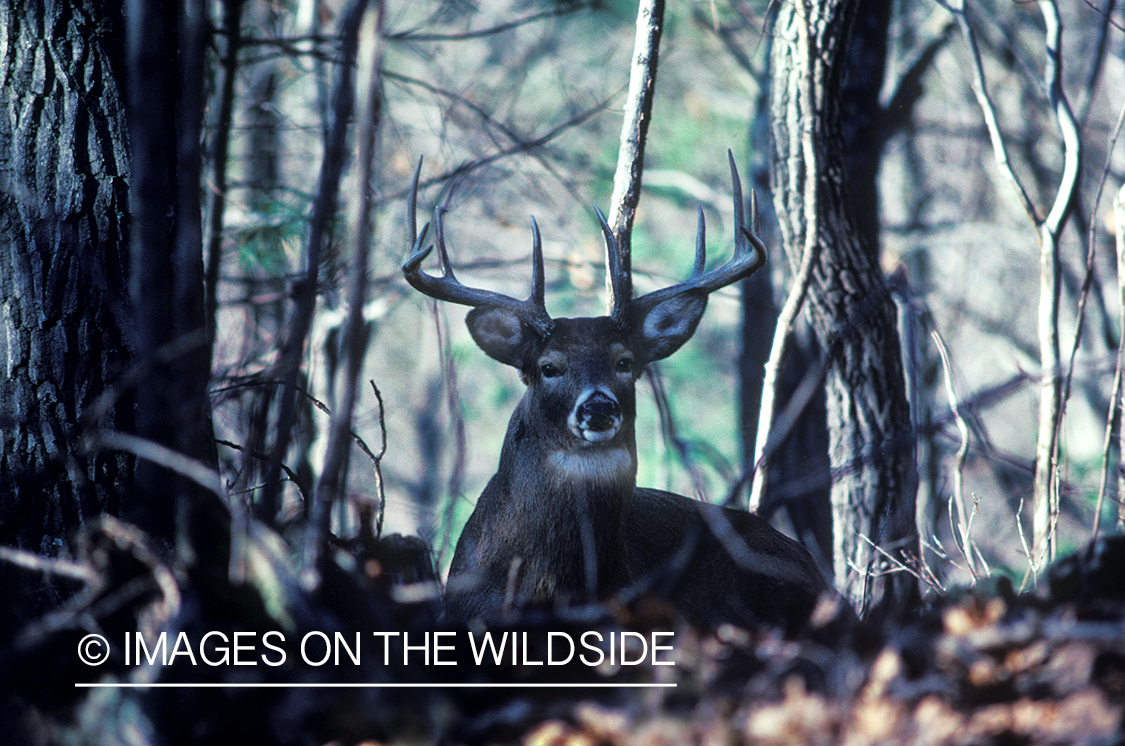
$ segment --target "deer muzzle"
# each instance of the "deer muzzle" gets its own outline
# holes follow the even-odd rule
[[[573,433],[589,443],[604,443],[614,438],[620,430],[622,422],[622,411],[617,399],[604,390],[596,389],[584,393],[579,398],[569,419],[568,425]]]

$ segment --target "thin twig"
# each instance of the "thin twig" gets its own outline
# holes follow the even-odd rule
[[[988,91],[980,47],[974,28],[967,15],[963,0],[937,0],[940,4],[952,13],[957,20],[969,49],[973,80],[972,88],[982,112],[991,142],[995,161],[1001,173],[1009,181],[1029,218],[1038,226],[1040,221],[1033,203],[1011,166],[1008,156],[1005,141],[999,126],[995,108],[992,102]]]
[[[253,448],[244,446],[225,439],[217,438],[215,440],[216,445],[223,446],[247,455],[255,459],[262,461],[269,461],[270,455],[257,450]],[[301,488],[297,474],[287,465],[283,463],[281,467],[285,474],[301,493],[303,499],[307,501],[308,497]]]
[[[336,213],[340,183],[345,163],[348,126],[354,102],[354,69],[359,23],[367,0],[353,0],[342,18],[340,28],[344,57],[339,66],[333,105],[333,120],[326,141],[317,190],[311,212],[305,250],[305,275],[295,289],[296,305],[287,329],[288,335],[277,366],[285,387],[281,393],[275,434],[276,440],[261,499],[262,513],[272,520],[280,510],[280,465],[287,453],[296,419],[296,388],[305,344],[315,311],[322,249],[326,242],[332,219]]]
[[[703,502],[709,502],[706,486],[706,480],[691,458],[688,445],[680,436],[663,381],[658,369],[654,365],[646,366],[645,376],[649,383],[651,392],[656,405],[662,433],[666,442],[670,444],[682,466],[688,474],[697,499]]]
[[[1116,194],[1113,204],[1118,288],[1118,347],[1102,452],[1102,465],[1092,531],[1092,540],[1096,540],[1100,527],[1100,517],[1108,486],[1112,443],[1114,430],[1121,427],[1121,402],[1123,367],[1125,363],[1125,184]],[[1110,173],[1113,152],[1125,122],[1125,103],[1123,103],[1106,151],[1107,155],[1091,210],[1096,215],[1099,209],[1104,188]],[[1095,221],[1090,221],[1090,234],[1088,241],[1091,248],[1087,260],[1087,279],[1093,275],[1093,252],[1096,245]],[[1071,370],[1074,366],[1075,351],[1072,351]],[[1118,522],[1119,527],[1125,513],[1120,513]],[[1080,303],[1079,324],[1082,319]],[[1119,453],[1119,462],[1125,451]]]
[[[1125,455],[1125,429],[1122,425],[1122,382],[1125,366],[1125,185],[1121,186],[1115,197],[1113,207],[1119,302],[1119,343],[1102,454],[1102,469],[1092,531],[1092,539],[1096,540],[1099,532],[1101,514],[1107,490],[1111,447],[1115,423],[1119,437],[1119,464]],[[1118,530],[1125,528],[1125,501],[1119,500],[1116,526]],[[1117,481],[1119,497],[1125,493],[1125,479],[1121,475],[1121,469],[1119,465]]]
[[[347,297],[348,311],[343,332],[344,361],[338,387],[339,401],[330,420],[325,460],[317,484],[306,546],[306,570],[312,583],[326,552],[331,520],[331,509],[346,488],[351,439],[351,422],[357,396],[359,376],[367,346],[366,322],[364,317],[370,236],[374,233],[371,195],[374,188],[377,139],[382,112],[380,77],[383,45],[382,41],[383,3],[379,0],[362,0],[366,7],[359,22],[356,81],[356,161],[359,171],[358,188],[349,203],[348,234],[350,245]]]
[[[955,536],[959,548],[968,563],[968,569],[974,580],[978,578],[974,554],[970,537],[970,520],[966,514],[963,491],[963,473],[969,445],[969,429],[961,413],[959,402],[953,383],[952,367],[947,348],[939,332],[935,328],[931,334],[938,351],[944,370],[947,399],[960,436],[960,442],[956,455],[953,477],[954,485],[951,500],[956,510],[957,522],[955,526]]]
[[[475,114],[489,127],[497,130],[514,144],[520,150],[508,152],[526,152],[560,183],[576,201],[582,202],[582,197],[572,183],[565,179],[553,163],[540,152],[540,147],[529,145],[532,141],[502,122],[497,120],[490,109],[479,104],[462,94],[442,88],[426,81],[398,73],[387,71],[383,74],[385,79],[420,88],[465,107]],[[591,115],[607,108],[613,97],[609,97],[583,112],[583,115]],[[569,121],[579,124],[586,119],[584,117],[577,121],[573,118]],[[435,177],[421,187],[432,183],[442,177]]]
[[[226,496],[219,474],[207,464],[187,456],[166,446],[136,435],[112,430],[95,430],[82,435],[82,449],[88,453],[104,450],[116,450],[131,453],[137,457],[167,469],[188,479],[225,500]]]
[[[232,126],[238,59],[241,42],[241,18],[244,0],[225,0],[223,4],[226,35],[226,48],[220,64],[221,76],[218,111],[215,125],[211,196],[208,208],[208,227],[207,262],[204,286],[205,308],[205,321],[207,326],[209,346],[213,349],[216,336],[216,318],[218,314],[218,291],[224,232],[224,218],[228,189],[228,178],[227,167],[230,151],[229,145]]]
[[[518,141],[514,144],[481,158],[464,161],[453,169],[419,182],[418,189],[423,189],[463,177],[470,172],[498,161],[515,154],[532,152],[582,124],[595,115],[606,109],[608,103],[608,99],[576,114],[539,136],[527,141]],[[405,187],[397,191],[384,193],[374,204],[378,206],[403,199],[410,193],[410,187]]]
[[[376,481],[376,487],[379,505],[376,517],[375,536],[381,536],[384,522],[386,502],[385,486],[381,466],[382,458],[386,455],[388,444],[386,421],[385,416],[386,410],[382,395],[374,380],[370,380],[369,382],[379,406],[379,421],[381,437],[380,449],[377,456],[364,446],[365,452],[372,458]]]
[[[1120,30],[1125,31],[1125,27],[1113,23],[1112,16],[1116,6],[1116,0],[1106,0],[1105,9],[1096,8],[1090,0],[1085,0],[1086,4],[1095,10],[1102,19],[1097,28],[1096,39],[1093,45],[1094,52],[1092,56],[1092,61],[1084,83],[1080,88],[1082,99],[1077,107],[1078,113],[1077,118],[1084,130],[1105,64],[1110,36],[1109,29],[1114,26]]]
[[[34,553],[7,546],[0,545],[0,560],[27,570],[89,583],[93,582],[98,575],[89,564],[60,558],[45,557]]]
[[[589,8],[595,7],[595,3],[591,2],[562,3],[556,8],[539,12],[511,21],[480,29],[454,33],[423,33],[416,30],[393,32],[386,35],[387,40],[400,41],[439,41],[443,42],[469,40],[495,35],[516,28],[550,18],[565,16]]]
[[[431,306],[434,319],[439,355],[439,361],[446,397],[446,406],[452,423],[453,437],[453,460],[446,490],[448,496],[444,526],[444,533],[441,555],[452,542],[450,532],[452,528],[455,508],[463,493],[463,485],[466,457],[466,439],[465,424],[458,382],[457,369],[453,359],[450,342],[450,336],[446,327],[445,317],[438,309],[438,305],[435,301]]]

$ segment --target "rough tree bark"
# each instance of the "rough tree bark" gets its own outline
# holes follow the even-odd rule
[[[848,201],[847,169],[840,117],[848,36],[861,4],[858,0],[817,0],[807,3],[781,3],[771,49],[774,196],[784,244],[797,266],[805,258],[811,270],[803,305],[826,356],[825,383],[830,437],[835,576],[838,586],[861,610],[905,603],[917,592],[916,580],[909,573],[892,571],[897,562],[908,564],[917,556],[918,540],[914,513],[916,488],[909,416],[896,323],[896,311],[878,264],[877,245],[865,240],[855,210],[876,211],[875,204],[852,206]]]
[[[818,391],[801,409],[785,438],[778,442],[762,465],[756,464],[758,431],[765,391],[763,373],[770,360],[772,343],[780,310],[774,300],[774,281],[784,286],[780,270],[785,264],[772,202],[762,203],[760,234],[771,253],[767,267],[774,267],[772,272],[760,271],[741,282],[742,316],[739,370],[740,432],[744,474],[749,479],[768,469],[776,477],[766,482],[753,510],[771,522],[779,511],[784,511],[792,534],[813,553],[826,576],[833,574],[831,509],[829,499],[830,475],[826,419],[823,390]],[[814,368],[819,357],[815,340],[806,322],[801,324],[791,334],[774,398],[780,402],[790,402],[805,373]],[[754,186],[760,193],[769,194],[772,168],[769,115],[770,82],[767,74],[757,101],[751,136],[751,172]]]
[[[98,403],[128,363],[122,313],[126,306],[128,163],[122,91],[117,87],[123,62],[120,6],[91,0],[5,0],[0,3],[0,361],[0,541],[48,555],[60,554],[70,533],[87,518],[103,512],[118,512],[123,482],[131,470],[130,459],[119,453],[83,450],[79,439],[84,428],[132,429],[132,406],[127,394],[99,412]]]

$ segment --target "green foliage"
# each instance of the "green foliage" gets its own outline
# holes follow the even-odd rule
[[[306,228],[306,203],[295,195],[284,193],[283,195],[260,198],[258,206],[246,214],[240,224],[228,229],[228,241],[237,247],[238,266],[242,272],[280,277],[294,270],[297,259],[301,254]]]

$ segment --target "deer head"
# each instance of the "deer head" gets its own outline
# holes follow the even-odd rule
[[[415,220],[419,170],[415,174],[409,205],[412,251],[402,270],[412,287],[432,298],[474,307],[465,320],[475,341],[490,357],[518,369],[526,385],[546,398],[554,398],[561,389],[574,401],[566,416],[567,429],[581,441],[594,445],[611,442],[632,417],[610,392],[620,389],[608,381],[627,381],[630,386],[646,364],[670,356],[692,336],[706,308],[708,294],[752,274],[765,263],[766,249],[758,237],[743,224],[742,191],[733,156],[729,154],[734,195],[735,255],[718,269],[704,272],[706,259],[704,212],[699,208],[695,260],[691,276],[684,282],[633,299],[627,296],[632,285],[622,266],[621,253],[603,212],[594,208],[605,238],[613,303],[607,318],[552,319],[545,306],[542,242],[536,221],[531,219],[533,268],[530,298],[524,300],[461,284],[455,277],[444,242],[443,207],[435,207],[432,222],[441,271],[440,277],[425,273],[420,267],[434,246],[423,247],[430,223],[418,235]],[[756,201],[752,198],[751,210],[756,223]]]

